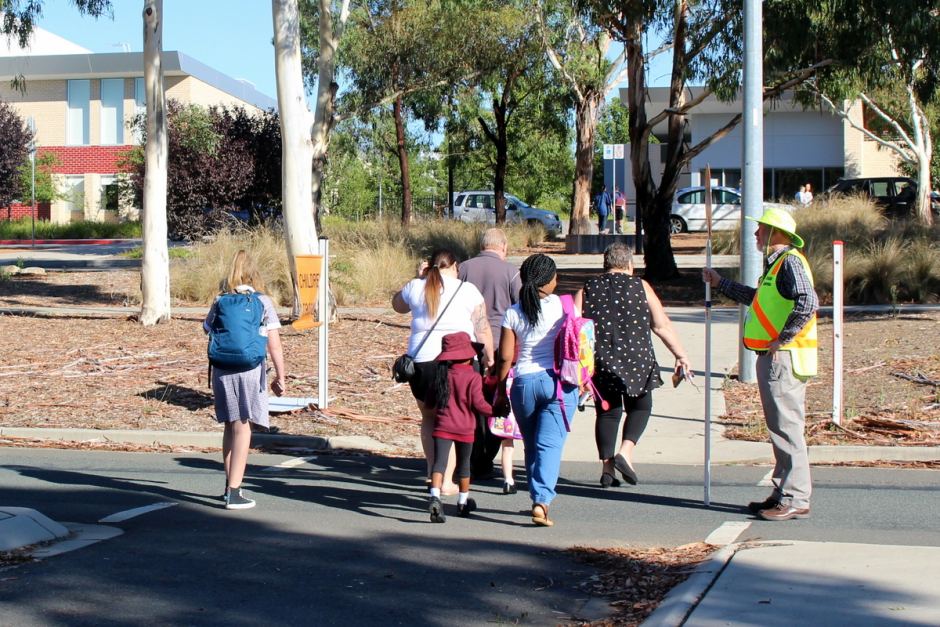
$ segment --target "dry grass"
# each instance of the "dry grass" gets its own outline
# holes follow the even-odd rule
[[[332,287],[337,304],[342,306],[386,301],[412,277],[418,260],[439,248],[451,249],[462,260],[479,253],[481,236],[487,225],[440,220],[418,223],[405,230],[395,221],[352,222],[328,218],[324,223],[324,234],[331,239]],[[258,263],[269,294],[278,304],[290,306],[291,297],[289,270],[282,233],[267,227],[220,232],[213,241],[193,245],[189,256],[171,261],[171,294],[179,301],[209,304],[218,292],[233,255],[241,248],[248,250]],[[545,238],[545,231],[540,227],[524,225],[505,226],[511,249],[519,250],[540,244]]]
[[[865,198],[851,196],[831,198],[794,211],[798,232],[807,243],[803,250],[813,270],[817,291],[824,302],[830,302],[833,286],[833,264],[832,241],[843,241],[845,254],[844,273],[845,303],[850,304],[878,304],[904,302],[937,302],[940,291],[940,248],[936,243],[940,237],[940,227],[925,227],[913,221],[888,221],[877,205]],[[740,251],[738,230],[717,233],[715,247],[718,252],[734,254]]]

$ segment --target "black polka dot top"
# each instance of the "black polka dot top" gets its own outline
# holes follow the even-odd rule
[[[596,340],[595,349],[595,362],[596,366],[595,383],[616,389],[629,396],[639,396],[662,385],[653,348],[650,325],[650,313],[642,281],[639,277],[617,272],[611,272],[589,279],[584,286],[583,316],[594,320]]]

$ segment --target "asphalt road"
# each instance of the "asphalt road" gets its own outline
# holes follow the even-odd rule
[[[741,466],[713,468],[712,508],[703,508],[700,466],[642,466],[640,487],[604,491],[597,487],[598,467],[587,463],[565,463],[558,501],[551,507],[555,528],[537,528],[529,523],[527,494],[504,496],[495,481],[474,488],[480,509],[469,521],[450,515],[445,525],[429,523],[419,460],[372,457],[322,456],[289,468],[271,469],[291,457],[253,453],[245,486],[258,501],[256,509],[232,513],[221,508],[222,472],[216,455],[118,453],[0,448],[0,504],[34,508],[57,521],[95,524],[108,515],[165,501],[177,504],[110,525],[123,529],[123,535],[79,550],[0,572],[0,625],[238,624],[382,624],[441,625],[513,622],[550,625],[575,616],[588,618],[598,605],[580,588],[593,572],[560,551],[571,546],[676,545],[702,540],[725,522],[750,522],[737,540],[802,540],[940,546],[937,471],[848,468],[816,468],[813,519],[780,523],[756,521],[740,505],[766,495],[767,488],[757,486],[769,468]]]

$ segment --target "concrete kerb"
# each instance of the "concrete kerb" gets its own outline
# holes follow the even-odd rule
[[[642,623],[641,627],[680,627],[688,616],[705,595],[724,570],[738,549],[740,545],[736,544],[730,544],[719,549],[707,560],[699,565],[687,579],[669,592],[654,612]]]

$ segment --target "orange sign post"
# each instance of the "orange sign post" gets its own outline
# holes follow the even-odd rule
[[[304,330],[319,327],[322,322],[315,320],[314,314],[319,298],[319,288],[323,257],[319,255],[303,255],[295,257],[298,277],[298,291],[302,309],[301,316],[291,324],[295,330]]]

